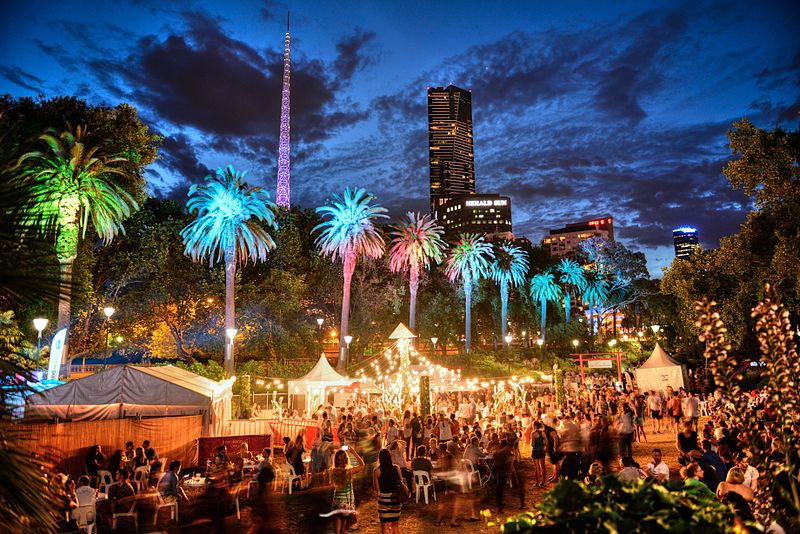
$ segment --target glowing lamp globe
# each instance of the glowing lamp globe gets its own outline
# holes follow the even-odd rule
[[[572,340],[572,344],[576,349],[579,346],[580,342],[578,339],[574,339]]]
[[[109,320],[115,312],[116,311],[114,307],[108,306],[103,308],[103,311],[105,315]]]
[[[510,335],[506,335],[504,338],[507,344],[510,344],[512,340],[512,336],[509,334]]]
[[[349,346],[352,341],[353,337],[349,335],[344,336],[344,338],[347,345]]]
[[[49,321],[48,319],[44,318],[35,318],[34,320],[33,318],[33,323],[36,330],[40,333],[45,329]]]
[[[235,337],[238,332],[238,328],[227,328],[226,330],[226,334],[232,343]]]
[[[654,334],[657,334],[660,330],[661,329],[660,325],[656,324],[655,324],[651,326],[651,328]]]
[[[322,318],[317,318],[316,321],[319,327],[321,327],[324,321],[324,319]]]
[[[540,338],[536,340],[537,345],[540,347],[544,344],[544,340]]]

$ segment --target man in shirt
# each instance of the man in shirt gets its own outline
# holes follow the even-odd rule
[[[182,487],[177,484],[179,480],[178,476],[181,468],[181,464],[179,460],[174,460],[169,465],[169,470],[161,479],[158,485],[158,490],[164,500],[169,502],[174,501],[179,499],[188,502],[188,498],[185,493]]]
[[[451,440],[453,435],[449,421],[445,419],[443,414],[439,414],[438,420],[436,426],[436,430],[438,430],[438,440],[440,444],[445,443]]]
[[[712,450],[712,443],[708,440],[703,440],[702,445],[703,453],[698,462],[702,465],[705,464],[712,466],[718,482],[726,480],[728,470],[726,465],[717,453]],[[716,492],[716,485],[712,488],[712,490]]]
[[[647,406],[650,411],[652,420],[654,433],[660,433],[661,427],[661,422],[663,406],[663,401],[660,395],[654,391],[651,391],[647,398]]]
[[[411,467],[412,471],[426,471],[432,479],[432,474],[433,468],[432,463],[429,458],[426,457],[427,450],[425,446],[419,446],[416,451],[416,455],[411,462]]]
[[[658,447],[653,450],[653,461],[647,464],[645,471],[645,473],[649,479],[655,480],[657,482],[662,482],[669,478],[669,468],[662,460],[662,452]]]
[[[150,465],[151,471],[152,472],[161,470],[163,466],[161,466],[158,455],[154,448],[150,446],[150,440],[144,440],[142,446],[144,450],[148,465]]]
[[[700,413],[699,411],[700,401],[693,393],[689,393],[687,398],[685,400],[685,418],[690,419],[694,427],[695,431],[699,431],[698,425],[699,421]]]

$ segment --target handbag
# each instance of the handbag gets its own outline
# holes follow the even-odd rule
[[[397,484],[394,494],[393,492],[393,499],[399,501],[397,502],[404,503],[410,499],[410,492],[408,488],[402,479]]]

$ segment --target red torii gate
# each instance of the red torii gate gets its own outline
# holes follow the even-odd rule
[[[619,383],[622,383],[621,362],[621,358],[622,352],[603,352],[599,353],[582,353],[570,354],[572,358],[580,363],[581,382],[585,384],[584,362],[593,361],[616,361],[618,378]]]

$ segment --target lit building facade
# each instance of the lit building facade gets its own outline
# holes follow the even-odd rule
[[[673,232],[673,239],[676,258],[685,259],[689,259],[696,250],[700,248],[698,230],[693,227],[686,226],[674,229]]]
[[[457,196],[475,194],[472,111],[471,92],[451,85],[445,88],[427,88],[428,106],[430,189],[431,212],[441,220],[441,208],[448,201]]]
[[[494,194],[473,194],[453,198],[441,206],[439,220],[449,237],[465,232],[482,234],[492,237],[507,239],[514,239],[512,231],[511,204],[511,198]]]
[[[551,255],[556,256],[562,256],[567,254],[576,248],[582,242],[591,238],[600,238],[610,241],[614,241],[613,220],[611,216],[605,216],[586,221],[569,224],[563,228],[555,230],[550,230],[549,235],[542,240],[542,245],[549,248]]]

